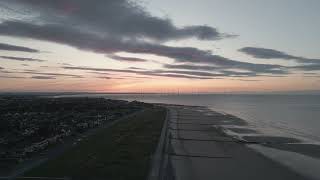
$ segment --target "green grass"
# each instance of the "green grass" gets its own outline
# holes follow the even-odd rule
[[[166,114],[165,108],[156,108],[148,109],[122,121],[121,121],[109,128],[102,129],[93,135],[84,140],[76,146],[55,159],[47,162],[25,174],[25,176],[58,177],[72,177],[72,179],[83,180],[81,179],[92,180],[98,179],[119,180],[129,179],[136,180],[146,179],[148,173],[151,157],[156,148]]]

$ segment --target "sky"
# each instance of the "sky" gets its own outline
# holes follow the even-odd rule
[[[320,90],[320,25],[320,0],[200,0],[194,1],[172,0],[25,0],[0,0],[0,92],[156,92],[169,93],[182,92],[191,93],[246,92],[303,91]]]

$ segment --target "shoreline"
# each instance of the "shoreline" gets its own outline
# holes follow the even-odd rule
[[[186,108],[203,108],[210,111],[224,115],[227,117],[238,119],[238,121],[234,124],[220,124],[215,126],[228,136],[238,139],[239,141],[243,141],[249,144],[259,144],[267,146],[272,148],[276,148],[280,150],[289,151],[300,153],[303,155],[309,156],[320,159],[320,142],[311,141],[298,137],[293,137],[277,135],[275,136],[268,135],[263,133],[258,130],[250,128],[249,123],[245,120],[239,117],[232,114],[221,111],[217,111],[207,106],[194,106],[179,104],[155,103],[150,103],[153,104],[163,106],[172,106]],[[315,150],[309,151],[307,150],[308,146],[309,147]],[[297,150],[294,146],[300,146]]]

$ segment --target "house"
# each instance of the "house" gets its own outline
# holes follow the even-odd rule
[[[85,129],[89,127],[89,124],[87,123],[78,123],[77,126],[78,128]]]

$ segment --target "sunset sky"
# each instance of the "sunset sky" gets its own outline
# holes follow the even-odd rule
[[[195,1],[175,0],[141,0],[137,1],[115,0],[0,0],[0,91],[5,92],[41,91],[46,92],[165,92],[255,92],[320,90],[320,0],[199,0]]]

